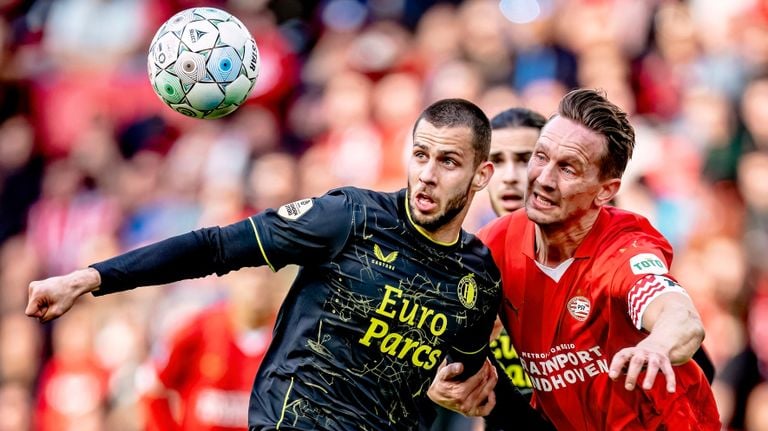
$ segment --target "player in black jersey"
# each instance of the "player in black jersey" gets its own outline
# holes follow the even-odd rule
[[[456,98],[435,102],[422,113],[415,125],[408,174],[408,188],[391,194],[343,187],[318,198],[306,199],[263,212],[226,227],[205,228],[150,245],[69,274],[31,283],[27,314],[46,322],[69,310],[76,298],[88,291],[98,295],[216,273],[221,274],[246,266],[268,265],[275,270],[293,262],[303,266],[280,310],[272,343],[254,382],[249,411],[250,430],[412,430],[424,427],[434,409],[425,395],[438,364],[449,354],[472,369],[489,366],[483,362],[500,298],[499,273],[488,251],[478,239],[460,229],[472,197],[488,183],[494,167],[487,159],[490,139],[490,123],[481,110],[472,103]],[[528,412],[526,403],[520,402],[519,408]],[[531,422],[539,418],[531,411]]]

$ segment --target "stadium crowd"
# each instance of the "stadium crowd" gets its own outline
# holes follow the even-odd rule
[[[59,320],[43,326],[24,315],[29,281],[63,273],[151,241],[207,225],[232,223],[251,213],[346,185],[392,190],[401,188],[412,124],[424,106],[443,97],[460,97],[476,102],[490,117],[511,106],[524,106],[549,116],[563,93],[575,87],[600,88],[630,115],[637,132],[637,145],[616,204],[644,215],[673,243],[676,257],[672,270],[694,300],[708,332],[704,344],[717,369],[713,386],[721,416],[729,429],[768,430],[768,332],[768,2],[761,0],[474,0],[458,1],[374,0],[282,1],[109,0],[12,0],[0,2],[0,430],[146,430],[147,402],[171,339],[204,308],[226,300],[237,280],[230,276],[182,282],[168,288],[91,298]],[[261,53],[261,74],[250,100],[227,118],[211,121],[189,119],[168,109],[153,93],[146,75],[146,50],[156,28],[178,10],[207,4],[232,12],[251,30]],[[464,228],[472,232],[494,217],[484,194],[480,193]],[[270,280],[277,292],[285,292],[291,272]]]

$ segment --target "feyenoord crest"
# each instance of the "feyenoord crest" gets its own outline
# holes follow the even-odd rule
[[[576,320],[581,321],[585,321],[588,317],[591,309],[591,305],[590,301],[585,297],[581,296],[577,296],[572,298],[568,301],[567,306],[569,312]]]
[[[477,286],[476,282],[474,278],[474,274],[468,274],[461,279],[459,283],[457,291],[459,299],[464,307],[470,309],[474,307],[477,299]]]

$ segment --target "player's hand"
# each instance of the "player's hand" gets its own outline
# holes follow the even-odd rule
[[[645,377],[642,382],[642,389],[647,390],[652,388],[659,371],[666,377],[666,388],[669,393],[675,393],[676,383],[674,370],[670,360],[668,348],[657,344],[648,338],[633,347],[625,348],[615,354],[609,368],[609,377],[616,382],[626,369],[626,376],[624,382],[625,389],[632,390],[636,387],[640,373],[645,370]]]
[[[89,268],[82,270],[75,271],[67,275],[52,277],[44,280],[31,282],[29,286],[29,295],[28,304],[25,311],[26,315],[37,318],[42,324],[60,316],[69,310],[79,296],[95,289],[100,283],[100,276],[95,269]]]
[[[484,364],[477,373],[463,381],[454,380],[463,370],[463,365],[457,362],[448,364],[444,361],[440,366],[434,379],[428,391],[429,398],[434,402],[446,408],[468,416],[485,416],[489,414],[495,405],[495,395],[493,390],[498,380],[498,374],[493,366],[487,358]]]

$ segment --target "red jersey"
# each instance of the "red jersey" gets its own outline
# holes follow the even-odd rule
[[[171,341],[167,357],[162,364],[157,364],[157,377],[166,388],[177,391],[180,395],[182,407],[180,424],[174,421],[167,400],[144,399],[149,406],[149,430],[220,431],[247,430],[249,399],[254,378],[271,339],[270,331],[265,329],[239,334],[235,333],[225,307],[217,306],[203,312],[177,333]]]
[[[672,259],[671,245],[641,216],[611,207],[601,209],[594,226],[577,249],[573,257],[556,268],[546,268],[535,262],[535,228],[523,209],[495,220],[477,233],[490,249],[502,274],[503,292],[502,319],[534,388],[533,405],[545,413],[558,430],[720,430],[720,423],[711,389],[702,371],[694,361],[675,367],[677,388],[674,394],[667,393],[664,375],[659,373],[651,390],[625,390],[623,378],[615,382],[607,376],[612,357],[622,348],[634,346],[649,334],[641,328],[642,317],[648,304],[659,295],[672,291],[685,292],[667,273]],[[642,372],[637,382],[645,378]]]
[[[108,373],[100,367],[93,358],[81,358],[75,359],[67,357],[54,356],[44,367],[40,377],[39,390],[34,418],[34,431],[66,431],[83,429],[85,423],[96,423],[100,419],[108,394]]]

